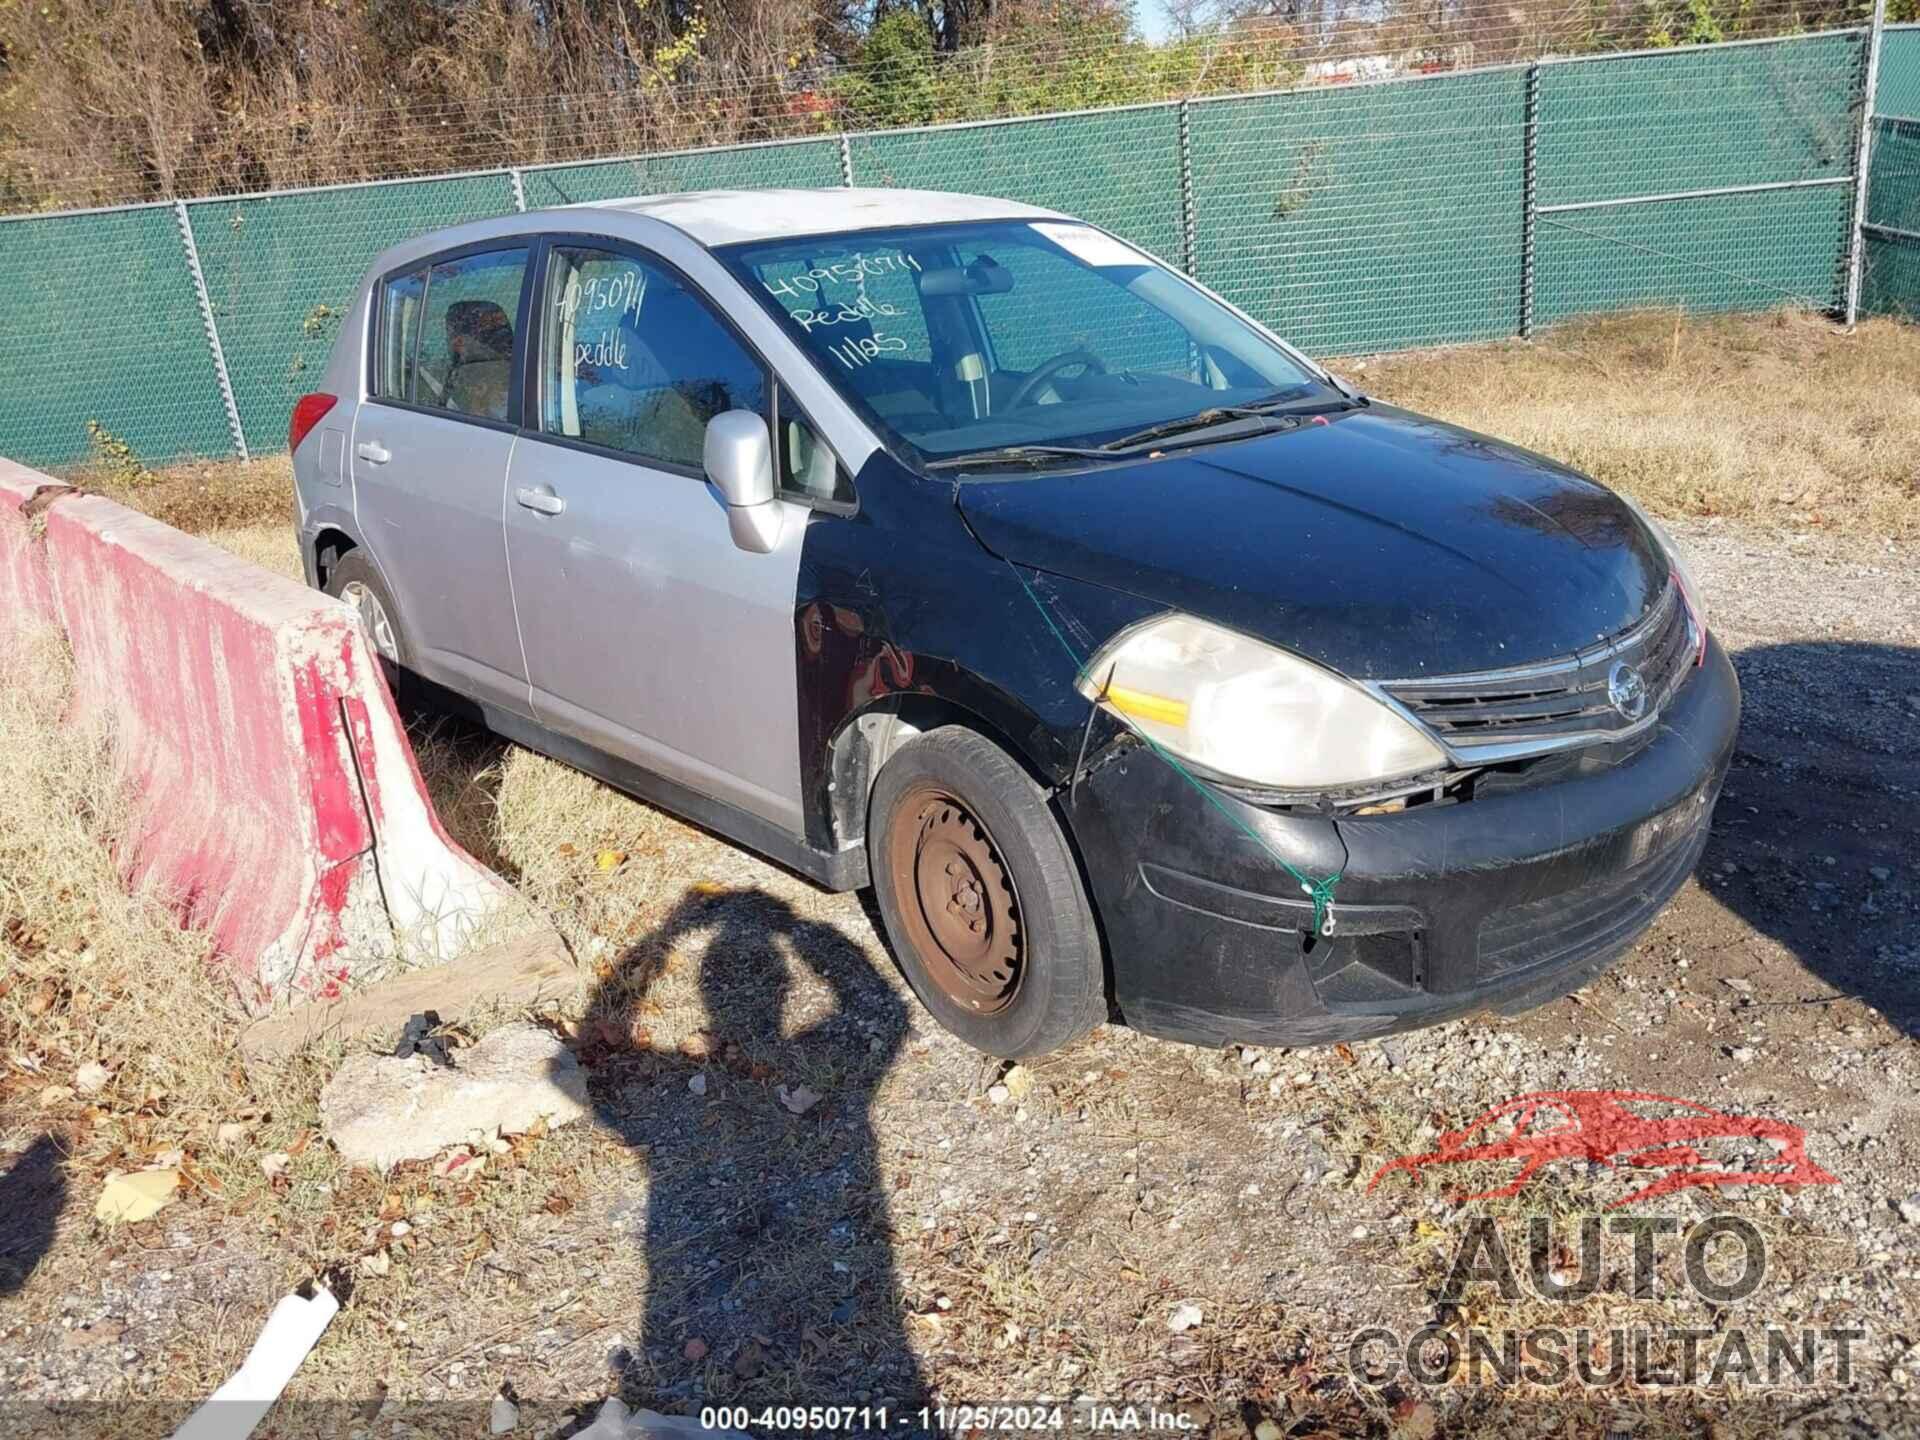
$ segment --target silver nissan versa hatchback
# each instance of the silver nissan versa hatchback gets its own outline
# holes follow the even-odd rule
[[[1180,1041],[1303,1044],[1379,1035],[1490,1007],[1519,1010],[1575,989],[1632,944],[1697,863],[1734,740],[1739,690],[1674,546],[1632,505],[1556,462],[1366,398],[1176,271],[1095,226],[1023,204],[951,194],[845,189],[665,196],[514,215],[444,230],[387,250],[359,288],[321,385],[292,412],[299,537],[309,581],[356,606],[401,684],[836,888],[872,886],[897,960],[926,1007],[967,1042],[1005,1057],[1053,1050],[1109,1017]]]

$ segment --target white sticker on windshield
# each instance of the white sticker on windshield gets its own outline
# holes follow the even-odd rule
[[[1085,225],[1051,222],[1034,222],[1031,228],[1087,264],[1099,267],[1137,267],[1154,264],[1149,258],[1117,239]]]

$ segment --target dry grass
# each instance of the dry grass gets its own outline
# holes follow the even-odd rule
[[[1671,312],[1644,312],[1570,322],[1530,344],[1517,341],[1377,358],[1346,366],[1376,396],[1546,453],[1640,500],[1657,514],[1820,527],[1843,533],[1910,537],[1920,533],[1920,387],[1920,328],[1890,320],[1868,320],[1850,334],[1823,318],[1799,311],[1757,316],[1691,317]]]
[[[283,454],[250,461],[228,460],[187,461],[153,470],[99,463],[85,464],[66,476],[69,482],[139,510],[188,533],[211,536],[236,530],[290,532],[293,520],[291,457]]]

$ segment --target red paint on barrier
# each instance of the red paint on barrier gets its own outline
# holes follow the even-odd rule
[[[1803,1128],[1764,1117],[1730,1115],[1687,1100],[1642,1091],[1563,1091],[1524,1095],[1492,1108],[1462,1129],[1442,1133],[1434,1151],[1400,1157],[1380,1167],[1368,1185],[1369,1192],[1389,1173],[1400,1169],[1416,1175],[1428,1166],[1511,1160],[1522,1162],[1519,1174],[1509,1184],[1458,1198],[1457,1202],[1516,1195],[1544,1166],[1561,1160],[1582,1161],[1612,1168],[1667,1169],[1673,1172],[1607,1206],[1613,1209],[1694,1187],[1838,1184],[1837,1178],[1808,1159]],[[1764,1168],[1714,1169],[1699,1150],[1702,1141],[1736,1138],[1765,1140],[1779,1146],[1778,1161]],[[1676,1106],[1681,1114],[1653,1116],[1634,1113],[1628,1104]],[[1503,1121],[1509,1125],[1503,1138],[1474,1141],[1475,1136],[1495,1133]]]
[[[44,617],[62,625],[75,658],[71,722],[111,722],[116,772],[134,802],[118,858],[131,881],[153,885],[192,924],[210,931],[225,972],[250,1010],[285,998],[334,995],[389,966],[456,955],[482,918],[510,898],[504,885],[451,842],[437,821],[369,643],[350,608],[97,496],[72,494],[46,510],[43,545],[7,501],[47,483],[47,478],[0,460],[0,600],[38,592]]]

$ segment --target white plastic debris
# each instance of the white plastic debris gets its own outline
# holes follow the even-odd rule
[[[280,1395],[339,1310],[339,1301],[325,1286],[316,1284],[311,1300],[296,1294],[285,1296],[276,1305],[241,1367],[176,1431],[173,1440],[246,1440]]]

